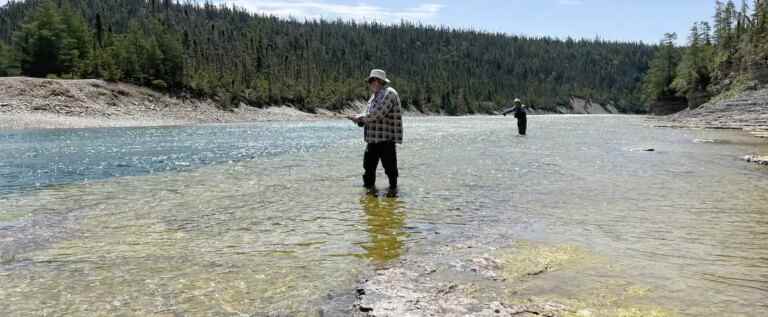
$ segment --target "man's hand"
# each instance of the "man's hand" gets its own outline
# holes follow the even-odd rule
[[[363,117],[358,115],[349,115],[351,116],[347,116],[347,118],[357,124],[358,126],[363,127],[364,125]]]

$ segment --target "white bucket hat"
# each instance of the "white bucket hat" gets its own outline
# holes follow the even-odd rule
[[[522,103],[522,102],[519,98],[515,98],[513,103]]]
[[[370,74],[366,81],[367,82],[375,78],[375,79],[379,79],[383,81],[388,84],[390,83],[390,80],[388,79],[385,71],[380,69],[373,69]]]

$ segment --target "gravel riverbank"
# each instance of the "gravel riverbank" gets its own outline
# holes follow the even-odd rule
[[[307,113],[285,106],[278,107],[258,108],[243,106],[231,111],[221,109],[211,100],[183,99],[162,94],[149,89],[122,83],[111,83],[100,80],[57,80],[17,77],[0,78],[0,130],[31,129],[115,127],[175,125],[185,125],[190,124],[265,121],[311,120],[334,118],[340,115],[325,111],[317,114]]]
[[[134,85],[122,83],[115,83],[92,79],[80,80],[60,80],[20,77],[0,77],[0,130],[75,128],[122,127],[184,125],[212,123],[254,122],[267,121],[307,121],[340,118],[349,113],[356,113],[364,111],[365,103],[361,101],[350,105],[347,111],[339,113],[318,109],[316,113],[303,112],[287,105],[259,108],[243,105],[233,110],[222,110],[214,101],[208,100],[179,98]],[[573,96],[569,107],[560,107],[556,113],[563,114],[615,114],[619,112],[612,105],[603,105]],[[436,113],[422,113],[407,109],[403,114],[409,116],[440,115]],[[530,114],[550,114],[553,112],[539,111],[531,109]]]

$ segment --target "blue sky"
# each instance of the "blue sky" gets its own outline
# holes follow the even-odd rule
[[[318,17],[395,22],[402,19],[489,31],[523,35],[545,35],[558,37],[591,38],[599,37],[610,40],[657,42],[665,32],[679,32],[682,44],[692,23],[701,20],[710,20],[714,10],[714,0],[481,0],[470,1],[452,0],[402,0],[370,1],[348,0],[216,0],[220,2],[232,3],[258,12],[286,16],[318,18]]]
[[[702,0],[478,0],[472,1],[450,0],[389,0],[383,1],[339,0],[214,0],[214,2],[235,4],[255,12],[300,18],[339,18],[365,21],[396,22],[403,19],[431,24],[440,24],[455,27],[466,27],[487,31],[523,35],[586,38],[601,38],[611,40],[657,42],[665,32],[678,32],[682,43],[685,39],[687,31],[694,21],[711,20],[714,8],[714,1]],[[0,0],[1,5],[8,0]]]

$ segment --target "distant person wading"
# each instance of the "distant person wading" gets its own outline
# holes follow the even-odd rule
[[[364,157],[364,173],[363,178],[364,186],[371,192],[375,191],[376,171],[380,159],[389,181],[389,189],[388,196],[395,196],[397,192],[399,174],[397,165],[396,144],[402,144],[403,132],[400,98],[396,90],[389,86],[390,82],[384,70],[373,69],[368,77],[367,82],[372,92],[365,114],[348,117],[364,129],[364,138],[367,145]]]
[[[526,106],[522,104],[521,99],[514,99],[514,107],[503,111],[503,115],[505,116],[510,113],[514,113],[514,117],[517,119],[518,129],[519,135],[524,136],[526,135],[527,125],[527,117]]]

